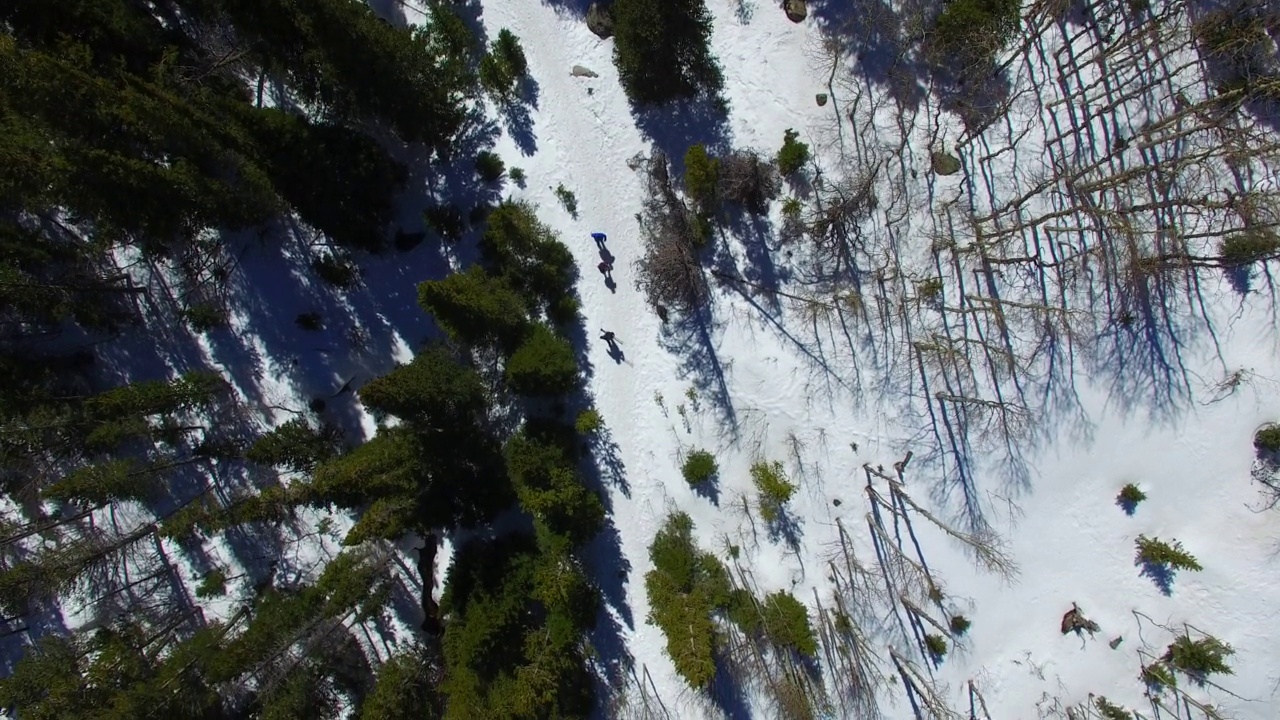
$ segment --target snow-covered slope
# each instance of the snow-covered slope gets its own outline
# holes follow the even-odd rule
[[[600,41],[573,12],[528,0],[488,0],[481,19],[491,37],[505,26],[522,38],[539,91],[530,156],[508,135],[497,146],[508,165],[525,169],[529,187],[509,191],[540,205],[542,218],[560,232],[584,269],[581,290],[588,331],[615,330],[626,358],[618,364],[595,342],[590,387],[616,446],[615,472],[604,471],[618,543],[628,566],[622,593],[608,595],[627,650],[602,649],[604,660],[625,664],[621,678],[640,678],[673,718],[717,717],[724,712],[686,688],[666,656],[661,631],[646,622],[647,545],[670,510],[690,513],[702,545],[725,558],[731,544],[760,592],[788,589],[815,610],[833,607],[830,562],[840,549],[837,520],[846,528],[863,561],[874,566],[864,463],[890,469],[911,450],[904,490],[935,515],[962,529],[979,514],[1005,541],[1019,572],[1008,580],[977,568],[958,541],[918,520],[916,542],[945,593],[946,607],[971,619],[972,627],[933,672],[941,695],[967,717],[970,680],[995,718],[1026,718],[1057,712],[1100,694],[1151,716],[1140,675],[1140,650],[1157,657],[1186,622],[1233,645],[1235,674],[1187,692],[1237,718],[1280,717],[1280,662],[1266,617],[1280,601],[1276,560],[1277,524],[1250,478],[1253,430],[1280,417],[1280,357],[1270,285],[1264,277],[1242,296],[1219,269],[1203,269],[1195,293],[1183,289],[1163,302],[1170,316],[1162,342],[1097,321],[1047,368],[1039,355],[1025,369],[1025,431],[1005,435],[970,417],[968,438],[943,411],[909,345],[942,328],[940,315],[918,305],[880,324],[871,288],[864,289],[867,312],[843,324],[733,284],[716,284],[709,325],[662,325],[634,287],[631,263],[641,251],[638,223],[643,184],[627,160],[650,149],[617,82],[610,41]],[[836,173],[841,153],[879,159],[878,207],[864,225],[870,234],[890,239],[903,264],[902,298],[916,281],[944,273],[946,305],[961,293],[953,268],[935,266],[929,252],[943,206],[969,192],[979,213],[1020,196],[1046,177],[1061,131],[1089,108],[1076,82],[1048,64],[1071,36],[1080,59],[1092,52],[1083,25],[1052,25],[1027,53],[1014,53],[1012,101],[981,138],[957,150],[973,183],[929,172],[929,152],[961,141],[962,123],[920,84],[917,105],[902,110],[857,62],[841,67],[835,93],[828,89],[819,17],[794,25],[773,5],[716,1],[714,50],[725,70],[731,147],[775,153],[788,127],[813,144],[819,164]],[[782,461],[801,487],[791,504],[795,541],[771,540],[741,509],[754,495],[747,467],[761,458]],[[1178,573],[1167,596],[1134,565],[1134,539],[1139,535],[1180,540],[1205,570]],[[680,477],[679,460],[694,447],[713,451],[720,464],[718,498],[695,494]],[[892,603],[871,610],[883,621],[873,637],[890,677],[889,646],[926,668]],[[717,251],[749,277],[758,277],[760,242],[724,233]],[[608,233],[618,287],[611,293],[597,273],[593,230]],[[912,717],[912,702],[896,677],[881,688],[886,717]],[[1059,621],[1074,603],[1102,628],[1096,637],[1059,633]],[[805,295],[790,254],[774,246],[780,291]],[[1131,481],[1149,496],[1131,517],[1115,505],[1116,493]],[[1170,112],[1168,104],[1123,117],[1123,133]],[[578,197],[578,220],[562,210],[552,190],[561,182]],[[1113,81],[1122,85],[1128,71],[1113,56]],[[762,698],[754,697],[752,717],[771,716]],[[573,65],[589,67],[599,78],[573,77]],[[660,135],[659,142],[676,155],[685,149]],[[819,91],[834,96],[824,107],[813,101]],[[1099,114],[1101,126],[1122,114]],[[1239,369],[1238,384],[1221,385]]]

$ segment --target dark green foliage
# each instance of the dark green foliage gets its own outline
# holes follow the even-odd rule
[[[1280,256],[1280,235],[1266,230],[1246,230],[1246,231],[1230,235],[1222,240],[1219,249],[1219,254],[1224,264],[1230,267],[1237,267]]]
[[[1137,548],[1137,562],[1141,564],[1158,566],[1175,569],[1194,571],[1199,571],[1203,569],[1194,556],[1184,550],[1178,540],[1168,543],[1155,538],[1148,538],[1144,535],[1140,535],[1135,543]]]
[[[501,101],[509,101],[519,82],[526,74],[528,70],[527,59],[517,37],[509,30],[504,28],[499,33],[490,50],[481,60],[479,67],[479,79],[482,86],[497,99]]]
[[[296,417],[267,433],[252,444],[245,453],[246,459],[262,465],[275,467],[294,472],[309,472],[318,464],[335,456],[340,449],[341,433],[337,428],[325,424],[315,427],[306,417]]]
[[[526,334],[529,326],[526,303],[507,281],[486,274],[482,268],[474,266],[463,272],[454,273],[441,280],[425,281],[419,285],[419,303],[454,341],[469,345],[482,346],[500,345],[505,348],[514,349]]]
[[[1280,452],[1280,424],[1270,424],[1257,431],[1254,438],[1254,445],[1259,451],[1272,452]]]
[[[542,428],[526,428],[507,442],[505,453],[508,470],[522,508],[551,533],[564,538],[572,545],[581,545],[595,536],[603,524],[604,508],[597,494],[584,485],[568,447],[573,437],[568,427],[556,435]]]
[[[964,635],[971,626],[971,622],[963,615],[953,615],[949,621],[949,627],[951,632],[956,636]]]
[[[1212,636],[1208,636],[1193,640],[1188,634],[1177,638],[1168,647],[1163,659],[1171,667],[1186,674],[1198,681],[1203,681],[1208,675],[1215,674],[1231,675],[1233,671],[1227,663],[1227,658],[1234,654],[1234,650],[1226,643]]]
[[[317,312],[312,311],[298,314],[295,318],[295,324],[301,329],[306,331],[313,332],[323,329],[323,317]]]
[[[197,597],[202,598],[209,598],[221,596],[226,594],[226,586],[227,578],[225,572],[219,568],[215,568],[206,574],[202,579],[196,590]]]
[[[442,715],[442,703],[438,693],[439,675],[438,663],[431,660],[424,648],[413,644],[389,658],[378,667],[375,684],[361,706],[359,720],[438,720]]]
[[[207,304],[197,304],[182,310],[182,318],[192,329],[198,332],[206,332],[227,326],[227,318],[225,312],[215,306]]]
[[[1103,696],[1099,696],[1094,699],[1095,707],[1104,720],[1133,720],[1133,713],[1127,709],[1113,703]]]
[[[1116,503],[1128,514],[1132,515],[1136,509],[1137,505],[1147,498],[1146,494],[1142,491],[1133,483],[1127,483],[1121,490],[1117,496]]]
[[[312,123],[296,115],[273,109],[263,109],[257,117],[255,132],[266,173],[281,196],[295,208],[303,221],[325,234],[340,246],[377,252],[386,246],[386,229],[392,219],[393,199],[407,178],[405,169],[391,159],[381,147],[366,135],[339,125]]]
[[[939,660],[945,656],[948,651],[948,644],[944,636],[937,634],[926,634],[924,637],[924,644],[926,650],[934,660]]]
[[[677,99],[717,95],[724,85],[721,70],[709,47],[712,30],[712,17],[702,0],[616,0],[609,8],[614,24],[614,60],[624,90],[633,104],[639,106],[660,105]]]
[[[655,568],[645,575],[645,585],[651,608],[649,621],[661,627],[667,639],[667,650],[677,670],[693,688],[706,688],[715,676],[714,654],[717,642],[712,613],[731,606],[730,585],[727,571],[715,557],[698,549],[692,539],[693,522],[685,513],[673,513],[650,544],[649,554]]]
[[[694,145],[689,148],[684,157],[685,169],[685,186],[690,199],[701,213],[709,213],[714,211],[718,204],[717,190],[720,161],[710,156],[703,145]]]
[[[787,479],[781,463],[777,461],[770,462],[758,461],[751,466],[750,471],[754,485],[759,493],[759,507],[762,518],[768,523],[774,523],[782,518],[783,508],[798,488]]]
[[[934,25],[929,50],[935,63],[964,71],[975,63],[992,60],[1018,33],[1021,0],[950,0],[944,6]]]
[[[340,289],[351,289],[358,284],[360,277],[359,268],[351,258],[344,253],[324,252],[312,261],[312,269],[322,281]]]
[[[543,562],[531,537],[512,535],[494,541],[476,540],[460,547],[448,574],[440,609],[448,616],[443,643],[444,661],[449,670],[440,686],[448,699],[445,718],[514,717],[586,717],[592,706],[592,686],[579,645],[580,630],[564,607],[539,600],[548,583],[557,584],[546,576],[553,571]]]
[[[681,468],[682,475],[689,485],[698,485],[713,479],[719,470],[714,455],[704,450],[694,450],[687,455]]]
[[[808,145],[798,140],[798,132],[792,129],[787,129],[784,133],[784,142],[777,155],[776,160],[779,172],[785,177],[791,176],[803,169],[810,159],[810,149]]]
[[[428,452],[426,445],[432,440],[430,432],[419,436],[409,425],[381,429],[372,440],[345,455],[320,465],[306,488],[306,501],[315,505],[332,504],[348,508],[367,508],[346,541],[353,543],[365,538],[397,539],[410,529],[425,533],[437,528],[458,525],[469,526],[487,520],[509,504],[511,495],[497,463],[496,451],[484,435],[467,435],[467,443],[454,446],[448,455]]]
[[[557,185],[554,192],[557,198],[566,211],[576,220],[578,216],[578,209],[576,195],[561,183]]]
[[[589,408],[579,413],[575,421],[575,430],[582,435],[593,435],[599,432],[603,426],[603,421],[598,411],[594,408]]]
[[[572,347],[569,342],[542,324],[535,324],[527,335],[525,341],[510,355],[505,368],[505,376],[510,389],[521,394],[533,396],[560,395],[573,390],[580,383],[580,372]]]
[[[1177,684],[1176,679],[1168,665],[1163,662],[1157,661],[1143,667],[1140,677],[1145,684],[1158,691],[1166,687],[1173,687]]]
[[[489,151],[482,151],[477,155],[476,162],[476,171],[483,182],[493,182],[498,180],[503,174],[505,170],[505,165],[498,155]]]
[[[512,167],[508,172],[509,179],[519,187],[525,187],[526,181],[526,173],[521,167]]]
[[[247,523],[280,523],[290,518],[294,509],[302,500],[294,487],[272,486],[255,493],[232,499],[227,505],[208,503],[192,503],[165,518],[160,527],[160,534],[164,537],[189,539],[198,532],[209,538],[221,531]]]
[[[501,204],[490,213],[480,247],[484,261],[491,274],[502,277],[506,283],[528,299],[530,312],[545,312],[550,316],[557,314],[552,312],[574,297],[574,282],[578,273],[573,256],[554,231],[538,220],[534,207],[526,203],[508,201]]]
[[[461,211],[455,205],[436,205],[424,210],[424,221],[426,225],[442,238],[451,241],[457,241],[461,239],[465,230],[465,226]]]
[[[422,348],[408,364],[401,364],[387,374],[371,381],[359,390],[359,398],[377,418],[396,417],[425,433],[454,433],[478,426],[489,411],[489,402],[486,386],[474,369],[462,363],[445,346],[432,344]],[[448,439],[449,444],[461,440],[456,434]]]
[[[787,648],[810,657],[816,657],[818,647],[806,608],[792,595],[784,591],[779,591],[768,595],[760,606],[763,617],[763,629],[766,636],[775,646]]]

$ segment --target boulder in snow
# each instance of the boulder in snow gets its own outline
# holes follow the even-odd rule
[[[597,73],[581,65],[574,65],[571,70],[571,75],[578,77],[583,77],[594,78],[599,77]]]
[[[828,95],[825,93],[816,93],[815,98],[816,102],[819,107],[826,106],[828,99]]]
[[[586,23],[589,30],[602,39],[607,39],[613,35],[613,20],[607,8],[598,2],[593,2],[589,7],[586,14]]]
[[[807,6],[805,0],[784,0],[783,7],[785,13],[788,19],[795,23],[803,22],[807,16]]]

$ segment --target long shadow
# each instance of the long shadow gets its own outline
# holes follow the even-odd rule
[[[539,108],[540,87],[536,80],[529,76],[521,79],[518,91],[518,101],[503,103],[499,109],[504,128],[522,154],[527,157],[535,154],[537,150],[537,138],[531,112]]]
[[[713,342],[712,334],[715,328],[715,322],[710,308],[701,308],[689,314],[675,319],[666,325],[660,341],[665,349],[676,354],[681,358],[679,366],[683,376],[690,377],[699,397],[708,399],[711,407],[717,412],[722,424],[736,441],[739,431],[737,419],[725,376],[727,369],[720,359]]]
[[[671,102],[661,107],[632,109],[637,127],[645,138],[669,158],[673,177],[684,177],[683,157],[692,145],[704,145],[712,155],[727,152],[730,148],[730,133],[728,125],[728,107],[720,97],[701,97]]]

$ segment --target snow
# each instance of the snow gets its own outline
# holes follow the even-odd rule
[[[1144,67],[1116,61],[1104,72],[1087,65],[1076,79],[1062,79],[1058,65],[1088,54],[1089,37],[1073,24],[1069,53],[1057,29],[1045,32],[1044,47],[1012,62],[1015,100],[979,139],[964,140],[962,122],[922,85],[904,94],[920,101],[903,111],[888,97],[883,70],[853,63],[839,71],[852,79],[829,91],[818,13],[795,25],[771,4],[710,2],[716,25],[712,46],[725,71],[729,126],[671,131],[674,112],[656,113],[638,124],[618,83],[610,41],[600,41],[571,9],[525,0],[486,0],[480,20],[490,39],[510,27],[521,39],[539,92],[528,139],[504,131],[495,148],[508,165],[525,169],[529,187],[503,191],[537,204],[541,219],[562,234],[584,272],[579,288],[590,346],[589,390],[610,432],[599,458],[612,526],[590,549],[610,617],[594,638],[605,669],[633,700],[641,677],[672,717],[691,720],[728,716],[676,676],[660,629],[646,622],[647,546],[670,511],[690,514],[701,546],[727,560],[731,544],[759,594],[786,589],[811,608],[833,607],[829,562],[840,548],[838,522],[848,531],[861,562],[874,566],[865,465],[890,469],[911,450],[904,489],[927,510],[960,528],[977,511],[1003,538],[1020,571],[1009,581],[979,569],[957,541],[915,516],[915,540],[945,592],[947,609],[968,616],[973,626],[933,672],[946,701],[967,717],[969,682],[982,693],[994,719],[1044,717],[1099,695],[1152,716],[1140,679],[1139,650],[1160,655],[1184,622],[1232,644],[1234,674],[1187,692],[1238,720],[1280,718],[1280,657],[1269,638],[1271,609],[1280,605],[1276,565],[1280,528],[1251,479],[1253,432],[1280,415],[1280,345],[1270,280],[1256,269],[1254,290],[1242,296],[1217,269],[1202,270],[1196,308],[1185,291],[1170,301],[1172,357],[1152,357],[1135,333],[1080,341],[1052,373],[1039,360],[1023,378],[1036,402],[1031,430],[1008,446],[974,430],[957,452],[947,434],[956,416],[939,418],[939,373],[916,366],[909,343],[949,329],[926,311],[876,327],[874,297],[849,328],[806,316],[793,304],[716,282],[708,322],[662,324],[635,288],[632,263],[639,255],[642,181],[627,161],[660,145],[677,161],[692,141],[773,154],[793,127],[830,169],[840,148],[881,169],[866,234],[901,258],[906,276],[889,280],[903,293],[941,272],[949,301],[959,290],[953,268],[939,268],[929,253],[953,200],[984,213],[1028,191],[1055,161],[1092,162],[1092,151],[1056,137],[1089,112],[1102,112],[1077,96],[1094,82],[1124,83]],[[268,297],[232,309],[232,332],[160,344],[165,368],[219,367],[254,412],[247,424],[257,431],[277,426],[316,396],[329,396],[354,375],[357,385],[407,360],[430,324],[414,303],[414,285],[441,269],[419,251],[363,261],[366,290],[341,295],[308,280],[307,250],[297,238],[274,263],[246,261],[235,272],[237,288],[269,289]],[[352,524],[347,516],[307,511],[293,527],[275,528],[282,581],[314,577]],[[207,619],[231,617],[239,594],[261,572],[231,538],[219,536],[193,560],[166,540],[165,549],[193,590],[209,567],[222,567],[231,580],[227,597],[200,601]],[[790,504],[795,541],[772,537],[741,509],[756,496],[747,470],[759,459],[779,460],[801,487]],[[783,250],[726,231],[716,242],[717,266],[767,284],[771,261],[781,292],[805,294],[802,272]],[[1167,596],[1134,565],[1134,541],[1139,534],[1182,542],[1205,570],[1178,573]],[[881,621],[869,629],[890,675],[889,646],[929,670],[890,604],[864,609]],[[694,448],[712,451],[721,468],[714,498],[690,489],[679,474],[680,460]],[[1122,105],[1122,132],[1168,114],[1168,97]],[[960,157],[973,182],[928,172],[933,138]],[[1059,620],[1075,603],[1102,628],[1096,638],[1059,634]],[[374,420],[347,396],[336,401],[351,438],[372,436]],[[901,679],[882,687],[881,708],[890,720],[914,716]],[[616,293],[597,276],[594,231],[605,232],[615,260]],[[1131,481],[1149,496],[1130,517],[1115,505],[1115,494]],[[315,310],[336,324],[310,336],[293,326],[295,314]],[[626,359],[616,363],[596,337],[600,328],[616,332]],[[747,682],[750,717],[772,717],[759,688]],[[577,195],[578,220],[562,208],[553,191],[560,183]],[[1114,142],[1109,117],[1094,122],[1099,146]],[[437,593],[453,546],[446,538],[437,565]],[[1065,193],[1048,192],[1040,211],[1069,203]],[[980,376],[969,389],[990,398],[995,383]],[[402,617],[388,635],[403,640],[414,623]],[[355,352],[347,340],[357,328],[369,341]],[[592,69],[599,78],[573,77],[574,64]],[[1233,389],[1220,384],[1239,370],[1247,371]],[[1275,187],[1275,176],[1257,176],[1254,187]],[[405,556],[421,541],[412,537],[398,546]],[[67,607],[71,628],[88,621]],[[815,93],[832,93],[827,106],[816,105]],[[417,577],[404,571],[406,585],[416,594]]]
[[[728,287],[716,289],[707,336],[663,326],[634,287],[631,263],[638,255],[641,182],[626,160],[650,149],[617,83],[610,41],[599,41],[572,12],[520,0],[486,1],[481,19],[490,38],[505,26],[522,38],[540,93],[532,118],[537,151],[526,157],[512,137],[501,137],[496,151],[528,174],[528,190],[507,190],[539,205],[542,219],[560,232],[584,270],[581,287],[587,331],[616,331],[626,362],[613,363],[601,342],[592,343],[590,389],[612,435],[626,482],[609,485],[609,500],[627,575],[624,596],[609,598],[634,670],[627,677],[648,675],[672,718],[718,717],[723,713],[691,692],[673,671],[661,632],[648,622],[643,582],[649,542],[668,513],[679,508],[693,516],[701,546],[727,559],[727,543],[738,545],[760,593],[786,588],[812,607],[815,593],[829,609],[832,589],[825,563],[837,545],[837,518],[855,538],[864,563],[872,561],[862,463],[889,467],[913,449],[905,487],[924,507],[953,522],[963,515],[951,457],[930,428],[930,409],[900,347],[840,346],[835,332],[814,330],[795,311],[774,311]],[[972,619],[973,627],[935,672],[944,696],[959,710],[970,707],[965,684],[972,680],[996,718],[1058,712],[1098,694],[1147,714],[1138,649],[1159,656],[1176,631],[1186,622],[1233,645],[1235,675],[1218,679],[1224,689],[1188,687],[1193,698],[1220,704],[1228,718],[1272,718],[1280,715],[1278,662],[1266,616],[1280,600],[1274,567],[1277,533],[1250,477],[1253,430],[1280,415],[1276,324],[1265,288],[1241,299],[1215,269],[1201,273],[1207,305],[1200,325],[1178,308],[1186,378],[1163,393],[1122,369],[1077,357],[1068,377],[1076,398],[1046,406],[1033,434],[1020,446],[1022,469],[976,439],[970,471],[977,500],[1021,570],[1010,583],[977,569],[956,541],[916,521],[925,556],[945,587],[948,605]],[[813,94],[827,91],[825,72],[817,67],[822,39],[813,19],[796,26],[770,5],[754,6],[745,21],[729,3],[715,2],[714,51],[725,69],[732,146],[773,154],[790,127],[830,160],[833,106],[817,107]],[[858,135],[874,141],[890,173],[919,172],[905,210],[909,230],[877,228],[899,234],[916,279],[936,275],[926,253],[937,202],[957,196],[963,180],[928,173],[929,136],[938,126],[949,150],[962,135],[962,126],[931,97],[910,115],[902,138],[894,105],[881,104]],[[959,152],[968,169],[989,179],[998,199],[988,201],[979,175],[977,207],[997,207],[1042,177],[1049,146],[1037,125],[1083,105],[1065,101],[1046,111],[1034,95],[1022,95],[982,139]],[[753,542],[741,498],[754,496],[747,469],[755,459],[781,459],[802,487],[790,506],[800,532],[795,550],[762,534]],[[1180,572],[1167,597],[1134,565],[1134,540],[1139,534],[1179,541],[1202,562],[1204,572]],[[711,450],[721,463],[718,504],[688,488],[678,473],[681,457],[696,447]],[[612,294],[595,274],[594,230],[608,233],[619,288]],[[1095,639],[1059,634],[1058,621],[1074,602],[1103,628]],[[888,718],[913,716],[900,682],[886,685],[882,705]],[[1136,482],[1150,498],[1129,518],[1114,502],[1126,482]],[[928,665],[891,622],[875,641]],[[1022,87],[1049,85],[1033,53],[1031,62],[1012,64]],[[560,182],[577,194],[579,221],[561,209],[552,190]],[[1212,387],[1244,367],[1253,373],[1230,394]],[[1005,127],[1022,135],[1015,152],[996,153]],[[725,247],[746,273],[742,241],[729,237]],[[569,69],[579,63],[599,73],[599,79],[572,78]],[[752,696],[753,716],[769,716],[762,697]],[[677,161],[685,146],[658,138]],[[883,104],[885,91],[872,87],[867,96]]]

